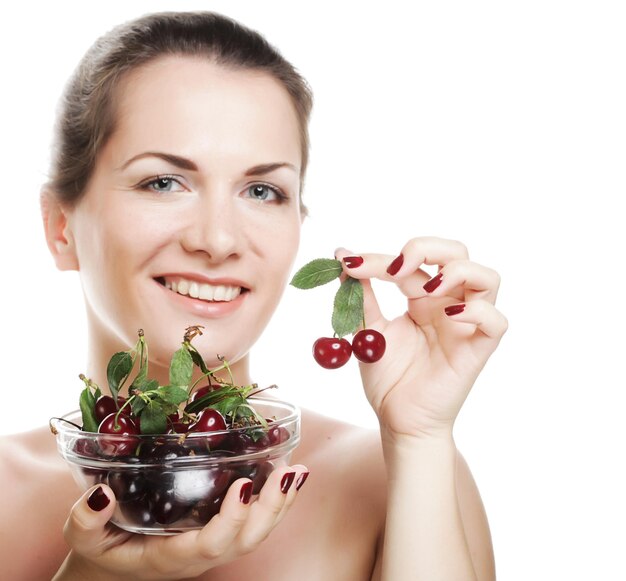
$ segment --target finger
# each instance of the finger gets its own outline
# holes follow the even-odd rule
[[[439,273],[422,287],[422,293],[434,296],[448,295],[454,289],[462,286],[466,302],[478,299],[486,300],[493,304],[495,302],[500,284],[500,276],[495,270],[468,260],[453,260],[444,266]]]
[[[395,257],[382,254],[366,254],[344,257],[344,272],[357,279],[372,278],[395,282],[402,293],[409,298],[420,298],[427,295],[423,288],[424,284],[428,282],[431,277],[426,271],[420,268],[422,264],[443,266],[453,260],[468,260],[468,251],[465,245],[457,241],[434,237],[418,237],[407,242],[399,255]]]
[[[93,487],[80,497],[73,507],[64,527],[64,537],[68,544],[80,554],[91,557],[100,555],[109,546],[107,529],[105,528],[115,509],[115,498],[113,492],[108,486],[100,484]]]
[[[371,254],[361,263],[357,260],[347,261],[356,265],[351,268],[350,272],[358,273],[358,277],[379,278],[386,280],[391,280],[401,278],[408,273],[415,273],[422,264],[442,266],[453,260],[464,259],[469,259],[469,254],[466,246],[462,242],[436,237],[416,237],[407,242],[398,256],[394,257],[378,254]],[[366,255],[360,255],[361,258],[365,259]]]
[[[250,479],[244,478],[237,480],[230,486],[219,511],[198,534],[197,539],[198,549],[203,558],[212,560],[222,556],[230,547],[239,533],[249,515],[250,509],[250,501],[253,484]]]
[[[364,318],[368,327],[375,328],[380,326],[385,320],[373,290],[370,282],[367,277],[359,276],[353,278],[359,278],[362,284],[364,297]],[[352,276],[352,270],[346,264],[354,264],[359,265],[364,263],[363,257],[355,257],[353,253],[344,248],[338,248],[335,252],[335,258],[342,261],[344,269],[344,276]],[[359,258],[359,260],[345,262],[345,257]]]
[[[476,331],[471,340],[476,349],[480,351],[482,355],[489,355],[494,351],[508,327],[508,321],[504,315],[496,309],[494,305],[485,300],[478,299],[471,302],[445,306],[445,312],[449,320],[457,323],[466,324],[470,323],[476,325]]]
[[[302,483],[301,475],[308,471],[304,465],[296,465],[292,467],[287,466],[273,471],[261,490],[258,500],[252,505],[250,517],[244,525],[240,533],[238,541],[240,546],[244,552],[252,551],[266,538],[286,513],[288,509],[293,503],[297,495],[296,487],[298,482]]]

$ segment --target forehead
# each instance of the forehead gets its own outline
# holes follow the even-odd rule
[[[197,158],[205,153],[209,156],[235,156],[252,160],[273,161],[279,158],[300,167],[300,135],[297,115],[289,94],[281,83],[269,74],[261,71],[227,68],[200,57],[168,56],[161,57],[126,74],[118,86],[115,98],[116,127],[108,148],[112,163],[121,162],[129,156],[148,149],[158,149]]]

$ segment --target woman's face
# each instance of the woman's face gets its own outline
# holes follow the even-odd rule
[[[228,70],[205,60],[168,55],[132,72],[119,86],[115,132],[102,151],[85,196],[68,217],[87,305],[91,336],[101,346],[134,345],[138,328],[144,329],[153,360],[166,365],[173,350],[177,349],[187,325],[204,325],[204,335],[193,341],[211,363],[217,365],[216,353],[233,362],[245,355],[264,329],[282,294],[297,251],[301,220],[299,201],[300,143],[298,120],[286,90],[270,76],[259,72]]]

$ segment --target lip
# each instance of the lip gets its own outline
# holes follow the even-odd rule
[[[208,319],[216,319],[229,316],[240,308],[250,293],[248,288],[234,279],[212,279],[192,277],[177,272],[177,276],[214,285],[220,284],[236,286],[240,286],[246,289],[239,294],[236,298],[231,301],[209,301],[193,298],[187,295],[182,295],[167,288],[155,279],[155,284],[164,292],[167,299],[171,301],[178,307],[182,307],[196,317]]]

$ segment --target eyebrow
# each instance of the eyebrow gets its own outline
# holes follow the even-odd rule
[[[156,157],[164,160],[179,168],[194,171],[198,171],[198,165],[191,160],[172,154],[161,152],[145,152],[132,157],[116,170],[121,172],[128,167],[133,162],[146,157]],[[248,176],[257,175],[263,175],[271,172],[277,169],[284,167],[291,169],[297,173],[297,168],[293,164],[286,162],[277,162],[275,163],[260,164],[246,170],[244,175]]]

